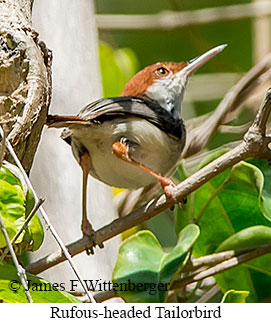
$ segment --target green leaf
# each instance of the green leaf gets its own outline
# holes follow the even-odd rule
[[[247,298],[247,302],[255,302],[259,301],[260,298],[261,300],[260,293],[259,296],[255,288],[256,284],[258,283],[252,279],[251,271],[246,267],[242,265],[226,271],[221,274],[215,275],[215,279],[222,292],[225,293],[230,289],[241,290],[245,290],[249,291],[249,294]]]
[[[249,294],[249,291],[244,291],[230,290],[225,293],[221,302],[222,303],[246,303],[246,300]]]
[[[42,243],[44,238],[44,233],[42,225],[40,220],[36,213],[30,221],[27,227],[27,231],[28,231],[31,238],[31,248],[29,245],[28,250],[29,251],[33,251],[38,250]]]
[[[195,256],[205,255],[214,252],[221,243],[235,233],[250,226],[261,225],[270,226],[270,222],[266,220],[261,211],[259,203],[263,178],[261,171],[255,166],[245,162],[242,162],[220,174],[205,184],[197,190],[191,198],[193,203],[184,206],[193,217],[193,220],[198,223],[201,229],[201,234],[195,245],[193,250]]]
[[[16,168],[16,172],[17,171],[19,170],[13,165],[9,163],[5,162],[5,166],[1,168],[0,175],[0,179],[12,185],[15,185],[22,188],[22,183],[21,179],[14,174]]]
[[[29,274],[27,274],[27,277],[30,295],[35,303],[76,303],[80,302],[77,298],[70,294],[64,291],[57,290],[57,284],[52,284],[45,280]],[[20,279],[19,278],[15,267],[4,262],[5,263],[0,264],[0,300],[9,303],[21,303],[28,302],[25,295],[23,288],[20,283]],[[12,290],[12,286],[14,289],[19,286],[18,290]],[[61,289],[64,289],[64,285],[58,287]]]
[[[182,255],[186,254],[191,247],[199,236],[199,227],[194,224],[190,224],[181,231],[179,237],[177,244],[169,253],[165,253],[161,260],[160,267],[160,280],[166,283],[170,281],[176,272],[176,268],[180,268],[179,260]],[[182,266],[185,264],[183,262]]]
[[[210,226],[211,222],[214,229],[218,234],[210,239],[209,238],[209,232],[205,231],[201,232],[201,235],[199,239],[206,241],[206,244],[202,243],[196,243],[209,250],[202,250],[202,255],[210,253],[212,248],[208,246],[207,241],[208,243],[211,239],[213,244],[217,238],[223,240],[223,237],[226,237],[231,234],[231,229],[227,233],[223,232],[226,227],[225,219],[222,217],[217,218],[214,220],[211,216],[224,211],[216,197],[219,192],[220,188],[229,176],[230,170],[228,170],[217,176],[211,181],[208,182],[187,197],[187,202],[182,209],[180,208],[175,208],[175,229],[177,233],[184,227],[190,223],[193,223],[197,217],[201,218],[203,214],[208,214],[203,221],[207,221],[210,223],[206,223],[206,228]],[[199,169],[203,167],[226,152],[226,150],[218,150],[208,155],[199,165]],[[190,175],[182,164],[179,165],[177,173],[177,177],[186,178]]]
[[[226,250],[235,250],[257,246],[266,244],[270,244],[271,240],[271,228],[266,226],[254,226],[242,230],[235,234],[234,234],[222,242],[217,249],[216,252],[220,252]]]
[[[128,48],[120,48],[122,49],[118,49],[114,50],[114,56],[116,63],[120,69],[125,83],[123,86],[124,87],[128,81],[132,78],[137,71],[139,67],[139,63],[135,53],[132,49]]]
[[[22,190],[19,186],[10,184],[4,180],[0,180],[0,210],[3,221],[10,239],[11,240],[23,223],[24,219],[24,204],[25,198],[23,194]],[[2,232],[0,232],[0,248],[6,247],[6,242]],[[22,234],[17,241],[18,243],[22,241],[23,237]]]
[[[177,245],[169,253],[165,253],[155,236],[149,231],[141,231],[126,240],[120,248],[118,258],[113,273],[113,282],[117,284],[125,284],[130,287],[126,292],[119,288],[117,292],[119,296],[123,298],[126,302],[163,302],[166,298],[168,290],[178,270],[185,264],[187,253],[199,235],[199,230],[196,225],[192,224],[184,228],[180,233]]]
[[[246,187],[250,188],[248,189],[253,189],[258,194],[260,194],[262,189],[264,179],[263,176],[262,172],[255,166],[245,162],[240,162],[233,167],[231,173],[231,181],[239,183]]]
[[[29,236],[31,243],[31,248],[29,245],[28,251],[33,251],[38,250],[42,243],[44,238],[44,233],[42,224],[37,214],[35,214],[30,221],[27,227],[26,232]],[[28,189],[26,197],[25,206],[25,218],[29,215],[35,205],[34,195],[30,189]]]
[[[10,239],[12,239],[22,225],[34,206],[35,202],[32,192],[28,189],[23,177],[17,167],[7,162],[5,162],[3,167],[0,170],[0,210],[2,218]],[[42,225],[37,215],[34,215],[27,227],[16,241],[16,250],[17,254],[20,254],[24,251],[29,250],[37,250],[40,246],[43,240],[43,234],[44,236]],[[6,247],[6,242],[1,231],[0,234],[0,248]]]
[[[256,160],[252,159],[248,161],[260,169],[264,176],[264,181],[263,186],[261,190],[261,194],[260,205],[264,216],[270,221],[271,221],[271,168],[268,162],[263,160]]]

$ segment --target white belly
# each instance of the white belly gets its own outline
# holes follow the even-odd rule
[[[128,152],[130,157],[155,171],[165,175],[176,163],[180,155],[184,145],[184,139],[181,142],[169,136],[164,132],[147,121],[139,118],[119,119],[115,123],[107,121],[101,124],[71,129],[73,133],[74,144],[78,141],[89,151],[92,162],[92,166],[90,174],[99,180],[111,186],[123,188],[128,188],[133,189],[146,186],[156,181],[153,176],[148,174],[137,167],[119,159],[112,153],[112,146],[114,142],[118,141],[123,137],[138,144]],[[76,154],[73,147],[74,154]]]

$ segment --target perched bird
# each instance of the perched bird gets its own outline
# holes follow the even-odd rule
[[[166,175],[176,164],[180,157],[185,144],[186,133],[184,123],[180,116],[181,104],[188,78],[199,68],[224,49],[226,45],[221,45],[188,62],[175,63],[171,62],[159,63],[146,67],[135,75],[127,84],[119,97],[101,99],[88,105],[80,111],[77,116],[70,116],[48,115],[47,126],[57,128],[66,127],[60,136],[71,145],[73,154],[83,170],[82,225],[82,231],[84,235],[93,236],[93,230],[87,219],[86,208],[86,191],[88,174],[111,186],[132,189],[146,186],[158,180],[161,184],[167,197],[171,197],[172,188],[175,184]]]

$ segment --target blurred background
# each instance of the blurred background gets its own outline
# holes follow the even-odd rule
[[[191,86],[188,97],[192,101],[204,103],[200,105],[201,109],[196,105],[196,112],[201,114],[211,108],[210,102],[219,100],[224,95],[226,90],[244,73],[268,53],[271,49],[271,26],[270,22],[271,8],[271,2],[259,0],[247,1],[240,1],[226,0],[222,1],[208,0],[201,1],[189,0],[161,0],[149,1],[139,0],[135,2],[130,0],[100,0],[96,1],[97,23],[99,38],[114,48],[128,48],[132,50],[137,59],[135,66],[136,70],[159,61],[173,61],[188,60],[217,45],[226,43],[230,46],[215,59],[211,61],[200,70],[196,75],[213,73],[203,80],[210,81],[210,86],[202,90],[201,83],[195,82],[203,78],[195,76],[192,81],[195,85]],[[222,74],[218,80],[214,73]],[[184,110],[184,114],[190,113]]]

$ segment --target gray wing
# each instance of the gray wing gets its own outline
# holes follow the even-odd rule
[[[70,144],[72,132],[69,128],[72,129],[73,126],[83,124],[81,125],[86,125],[94,123],[101,123],[118,118],[127,118],[130,116],[138,117],[146,120],[154,125],[163,131],[177,139],[181,139],[185,132],[185,127],[182,119],[173,117],[173,115],[160,106],[156,101],[144,98],[127,96],[128,97],[121,97],[101,99],[90,104],[83,108],[77,116],[69,116],[49,115],[47,119],[47,125],[50,127],[57,127],[55,128],[68,127],[62,133],[61,137]]]
[[[124,117],[134,116],[142,118],[150,122],[167,133],[178,138],[181,138],[184,128],[183,120],[174,118],[170,113],[163,108],[155,101],[144,98],[128,96],[130,97],[121,97],[102,99],[90,104],[81,110],[78,116],[84,120],[97,123],[101,123],[117,117],[126,118]]]

